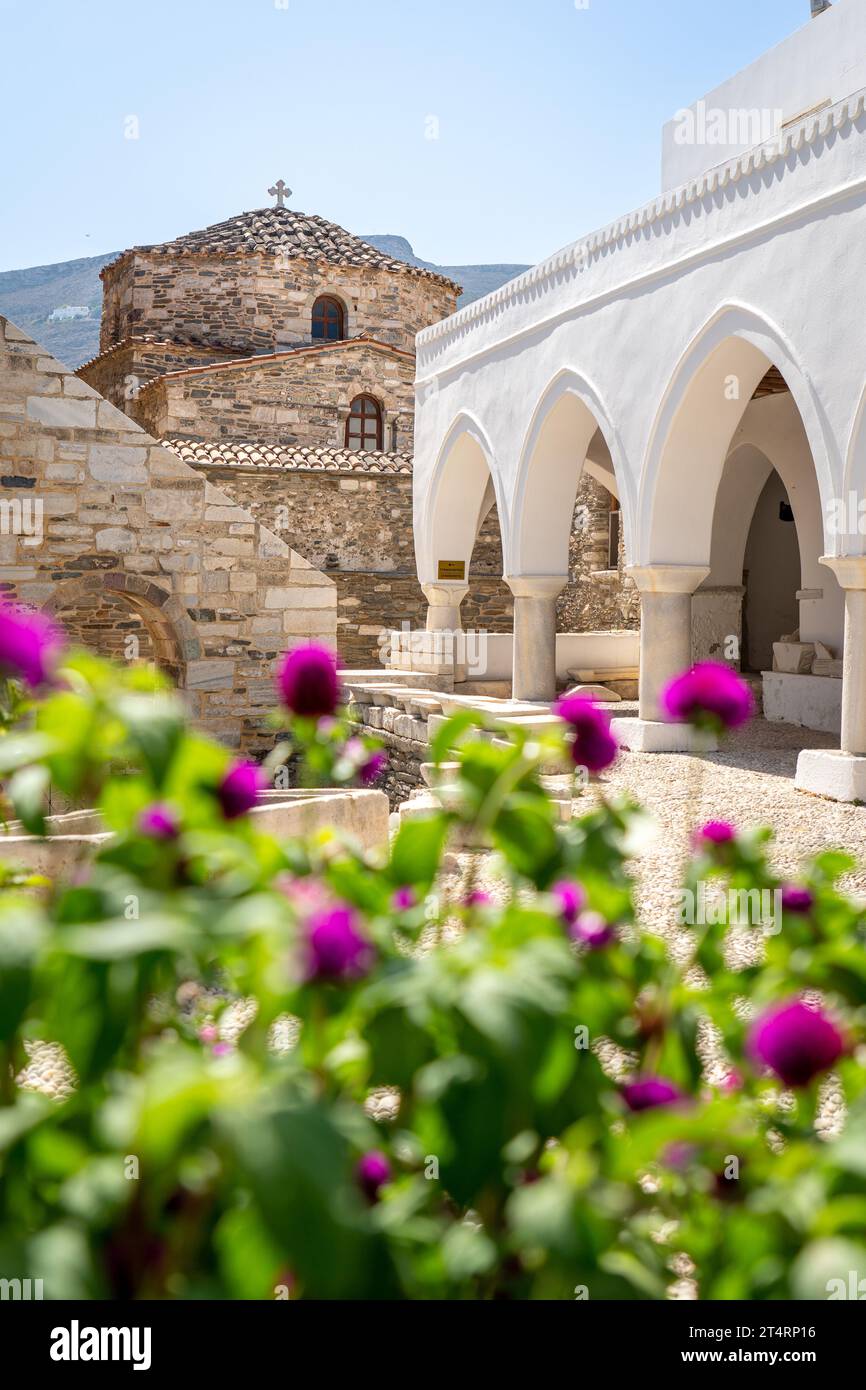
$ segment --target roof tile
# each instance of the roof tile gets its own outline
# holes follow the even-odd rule
[[[307,446],[273,445],[255,442],[213,441],[175,436],[166,436],[159,441],[190,466],[251,468],[305,472],[362,472],[370,474],[412,474],[412,455],[396,452],[377,452],[355,451],[344,448],[323,448]]]
[[[198,254],[281,253],[285,255],[338,265],[365,266],[410,274],[437,280],[460,292],[460,287],[441,274],[388,256],[345,229],[316,215],[306,214],[290,208],[273,206],[243,213],[225,221],[163,243],[131,248],[143,252],[157,251],[167,255]]]

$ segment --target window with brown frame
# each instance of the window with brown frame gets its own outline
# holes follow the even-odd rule
[[[619,500],[611,494],[610,502],[608,538],[608,570],[618,570],[619,562],[619,553],[621,522],[621,514]]]
[[[363,393],[355,398],[351,404],[349,415],[346,422],[345,443],[348,449],[359,451],[381,451],[383,447],[383,423],[381,407],[374,397]]]
[[[320,296],[314,303],[312,314],[312,340],[336,341],[345,338],[345,318],[343,305],[334,296]]]

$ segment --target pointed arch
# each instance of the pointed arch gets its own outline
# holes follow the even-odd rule
[[[627,551],[630,547],[633,510],[631,477],[624,466],[622,443],[599,393],[589,379],[572,368],[563,368],[549,384],[536,405],[522,447],[512,497],[509,524],[510,544],[506,552],[506,572],[511,575],[568,573],[568,550],[576,495],[593,437],[600,431],[607,456],[605,466],[592,469],[598,480],[609,464],[611,489],[616,492],[622,509]]]
[[[673,374],[651,428],[639,493],[637,563],[709,564],[713,516],[722,471],[733,438],[757,386],[772,365],[781,372],[799,412],[812,456],[824,516],[836,490],[833,479],[842,476],[838,452],[827,417],[806,370],[777,325],[745,306],[734,302],[719,307],[685,350]]]
[[[441,560],[465,561],[465,573],[468,578],[472,552],[480,528],[495,502],[503,534],[503,553],[506,553],[506,510],[502,502],[500,481],[493,466],[493,450],[486,432],[478,421],[468,412],[461,412],[448,431],[436,461],[416,537],[419,576],[422,583],[432,582],[437,578],[438,564]]]

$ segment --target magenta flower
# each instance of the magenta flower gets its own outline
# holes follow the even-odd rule
[[[782,886],[781,895],[781,902],[783,911],[796,915],[809,915],[814,905],[814,895],[807,887],[792,884],[787,884]]]
[[[365,1197],[372,1203],[378,1200],[381,1188],[391,1180],[391,1165],[386,1155],[381,1151],[373,1150],[363,1155],[356,1165],[356,1179]]]
[[[616,938],[616,928],[602,914],[592,911],[584,911],[579,914],[576,919],[569,927],[569,935],[573,941],[592,950],[600,950],[610,945]]]
[[[358,930],[353,909],[342,905],[316,914],[307,923],[307,980],[339,982],[362,978],[372,967],[374,952],[372,945]]]
[[[575,766],[587,768],[590,773],[599,773],[612,764],[616,759],[618,748],[616,741],[610,731],[610,716],[590,698],[578,695],[567,695],[553,706],[553,710],[571,729],[574,736],[571,746],[571,755]]]
[[[392,906],[395,911],[402,912],[410,910],[417,905],[418,899],[414,889],[408,886],[404,886],[397,889],[393,895],[392,900]]]
[[[177,837],[179,830],[179,823],[177,815],[173,808],[165,803],[156,803],[142,810],[138,818],[138,830],[145,837],[157,840],[168,841]]]
[[[0,597],[0,675],[22,680],[32,689],[47,683],[52,677],[64,644],[63,632],[45,615],[32,610],[17,608]]]
[[[563,880],[554,885],[551,891],[557,902],[559,911],[565,923],[569,926],[573,925],[586,902],[586,893],[581,884],[575,881]]]
[[[676,1085],[667,1079],[659,1077],[648,1077],[625,1084],[621,1092],[629,1109],[634,1112],[680,1103],[686,1098]]]
[[[733,842],[736,837],[736,831],[734,826],[727,822],[721,821],[711,821],[694,831],[693,842],[697,849],[722,846]]]
[[[489,893],[481,890],[472,890],[464,899],[463,906],[469,909],[489,907],[493,905],[493,899]]]
[[[340,688],[338,679],[336,654],[319,645],[311,644],[297,647],[285,655],[276,673],[276,685],[281,702],[295,715],[316,719],[334,715],[339,703]]]
[[[255,764],[248,762],[238,762],[231,766],[216,790],[216,795],[224,817],[229,820],[240,818],[256,805],[259,793],[267,784],[267,779],[263,770]]]
[[[716,731],[737,728],[746,722],[754,712],[754,701],[750,686],[728,666],[714,662],[701,662],[672,680],[661,694],[662,709],[669,720],[677,722],[687,722]]]
[[[217,1027],[213,1024],[203,1024],[199,1030],[198,1035],[200,1041],[205,1044],[216,1044],[219,1040],[219,1033]]]
[[[360,767],[359,772],[363,787],[369,787],[373,785],[387,766],[388,762],[387,754],[381,750],[372,753]]]
[[[763,1013],[752,1026],[747,1041],[747,1051],[756,1065],[767,1067],[788,1087],[804,1087],[816,1076],[833,1066],[846,1051],[846,1042],[840,1030],[828,1015],[809,1006],[798,998],[773,1007]]]

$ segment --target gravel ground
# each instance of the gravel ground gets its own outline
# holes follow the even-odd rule
[[[576,816],[602,796],[627,790],[651,816],[652,831],[633,861],[637,925],[664,936],[674,957],[687,967],[692,943],[690,930],[678,921],[679,891],[693,829],[711,820],[729,820],[741,829],[770,825],[774,832],[769,858],[779,876],[795,878],[811,855],[828,848],[843,848],[857,860],[857,867],[840,882],[844,890],[866,902],[866,808],[837,803],[796,791],[793,781],[798,753],[804,747],[839,747],[835,737],[757,719],[727,739],[720,751],[703,755],[622,753],[616,764],[587,790],[574,806]],[[441,888],[456,899],[472,872],[475,885],[502,901],[507,893],[495,854],[449,854]],[[823,1088],[816,1127],[826,1138],[838,1133],[845,1122],[844,1102],[835,1076],[830,1074]],[[732,928],[728,938],[729,962],[736,968],[755,959],[755,934]],[[710,1029],[702,1035],[700,1052],[707,1076],[721,1078],[729,1068]],[[626,1057],[605,1054],[605,1067],[614,1075],[628,1064]],[[616,714],[637,713],[636,705],[617,704]]]
[[[807,858],[826,848],[844,848],[858,861],[858,868],[843,880],[845,890],[866,900],[866,808],[833,802],[794,789],[797,755],[803,747],[838,747],[838,738],[759,719],[728,737],[719,752],[699,755],[622,753],[615,766],[601,778],[602,790],[629,791],[649,811],[660,833],[637,861],[636,893],[639,921],[665,934],[674,925],[681,868],[688,853],[691,830],[710,820],[729,820],[742,829],[768,825],[775,831],[770,858],[779,875],[795,877]],[[636,708],[619,705],[616,713],[636,712]]]
[[[678,891],[694,828],[711,820],[729,820],[741,829],[770,825],[775,835],[770,847],[771,863],[780,876],[795,877],[812,854],[828,848],[845,848],[857,861],[858,867],[841,881],[845,891],[866,901],[866,808],[833,802],[798,791],[794,786],[797,755],[803,747],[838,747],[838,740],[833,736],[757,719],[728,737],[720,751],[698,755],[633,753],[623,750],[616,764],[588,789],[573,806],[576,815],[596,802],[600,795],[628,791],[650,814],[655,831],[634,862],[637,917],[639,924],[667,936],[677,929]],[[498,881],[495,856],[482,856],[476,868],[480,886],[502,898],[504,886]],[[449,856],[449,879],[468,870],[470,855]],[[637,714],[637,705],[623,703],[613,707],[618,715]]]

